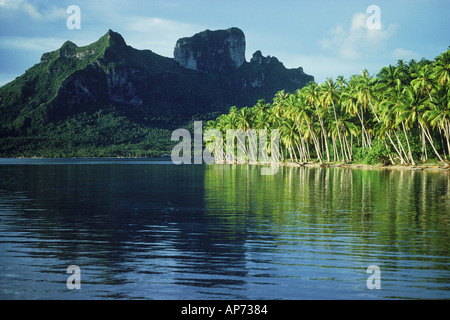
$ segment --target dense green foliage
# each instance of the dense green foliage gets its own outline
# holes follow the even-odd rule
[[[225,136],[227,129],[240,129],[245,132],[250,129],[278,129],[280,134],[280,155],[283,160],[306,162],[364,162],[370,164],[381,163],[386,164],[391,163],[412,164],[436,160],[445,163],[449,159],[450,147],[450,50],[438,56],[433,62],[423,59],[419,62],[412,60],[408,63],[399,60],[396,66],[385,67],[375,76],[370,76],[366,69],[359,75],[352,76],[349,80],[339,77],[336,81],[329,79],[321,84],[311,83],[294,93],[278,92],[270,105],[261,99],[255,106],[240,108],[232,107],[229,112],[208,123],[206,129],[218,128]]]
[[[90,113],[86,112],[79,113],[67,119],[56,122],[51,122],[37,130],[35,128],[29,129],[21,135],[8,137],[0,139],[0,157],[17,157],[21,156],[28,157],[137,157],[160,156],[170,150],[170,130],[152,127],[131,119],[122,110],[109,106]]]

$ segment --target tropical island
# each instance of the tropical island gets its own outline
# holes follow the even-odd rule
[[[110,30],[96,42],[81,48],[68,40],[59,50],[43,54],[41,61],[15,80],[0,88],[0,157],[84,158],[89,157],[156,157],[170,154],[175,144],[171,139],[171,133],[180,127],[193,132],[193,121],[204,121],[203,130],[217,129],[225,134],[228,129],[246,130],[255,129],[278,130],[280,135],[280,162],[297,165],[396,165],[407,166],[428,165],[448,167],[450,151],[450,49],[431,61],[427,60],[405,62],[400,59],[397,64],[383,67],[376,76],[365,70],[347,80],[343,76],[319,84],[301,68],[287,69],[276,57],[264,56],[258,49],[248,63],[245,58],[245,35],[239,28],[230,28],[226,30],[204,31],[191,37],[179,39],[175,45],[174,58],[162,57],[149,50],[138,50],[128,46],[121,35]],[[209,147],[218,142],[213,140],[204,147]]]

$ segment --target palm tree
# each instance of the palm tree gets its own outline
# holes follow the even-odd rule
[[[357,115],[359,120],[361,124],[361,131],[362,145],[364,148],[371,149],[371,139],[369,131],[366,128],[364,118],[364,105],[360,103],[359,95],[360,91],[360,85],[361,81],[358,78],[362,76],[353,76],[348,83],[348,85],[342,93],[341,98],[342,104],[345,108],[345,112],[353,116]]]
[[[343,133],[343,138],[346,149],[343,149],[346,151],[348,160],[351,161],[353,160],[353,137],[356,137],[358,133],[358,129],[356,125],[352,122],[353,118],[355,117],[348,113],[343,113],[339,120],[339,126]],[[348,141],[350,138],[350,142]]]
[[[414,126],[417,116],[416,110],[411,110],[409,103],[405,98],[404,100],[404,95],[401,95],[399,99],[393,104],[393,108],[395,115],[395,126],[401,130],[402,130],[407,144],[408,149],[408,153],[406,153],[402,144],[396,132],[394,131],[399,145],[405,154],[405,157],[410,159],[411,163],[415,166],[415,162],[412,153],[408,135],[407,128],[409,132],[409,130]],[[405,90],[403,94],[406,92]],[[410,89],[410,87],[407,88]]]
[[[327,132],[324,124],[322,111],[319,110],[320,98],[320,88],[315,82],[311,82],[302,89],[302,93],[305,99],[305,103],[311,107],[314,107],[321,127],[322,137],[324,144],[328,163],[330,161],[330,155],[329,151],[328,142]]]
[[[330,105],[332,106],[336,125],[337,127],[337,121],[338,123],[335,105],[335,102],[339,100],[339,96],[337,88],[339,85],[330,78],[321,86],[321,93],[320,95],[321,101],[325,109]],[[343,143],[341,135],[340,130],[337,130],[339,141],[341,145],[341,153],[343,159],[344,157]]]
[[[223,150],[224,146],[223,135],[224,134],[216,136],[214,130],[214,129],[218,130],[222,133],[222,127],[223,121],[222,123],[221,118],[225,115],[220,115],[216,120],[212,120],[208,121],[204,129],[204,140],[207,141],[206,146],[210,151],[214,151],[213,155],[216,159],[215,158],[216,163],[220,158],[223,162],[223,154],[224,156]]]
[[[223,123],[223,128],[224,130],[231,129],[235,129],[237,128],[236,121],[236,116],[238,111],[236,106],[232,106],[230,109],[229,113],[222,119]]]
[[[264,162],[268,162],[268,156],[267,152],[264,152],[264,150],[270,150],[271,143],[267,139],[263,140],[261,134],[259,130],[265,130],[266,133],[270,133],[271,125],[269,110],[271,109],[266,108],[265,112],[257,113],[256,116],[253,121],[254,129],[258,130],[259,143],[260,153],[260,159]]]
[[[237,129],[241,129],[245,132],[251,128],[252,128],[252,121],[253,123],[252,115],[249,108],[247,107],[242,107],[236,114],[236,125]]]
[[[281,128],[280,129],[280,138],[281,142],[285,145],[286,149],[289,153],[289,154],[291,161],[298,161],[295,151],[294,147],[296,142],[299,141],[298,131],[297,131],[295,122],[291,119],[287,117],[283,119],[283,124]]]
[[[272,106],[272,111],[274,115],[275,116],[281,119],[284,117],[286,99],[288,98],[288,94],[286,94],[284,90],[283,90],[276,93],[274,99]]]
[[[270,108],[270,104],[267,104],[264,99],[262,99],[258,101],[252,108],[257,115],[265,113],[267,113],[268,109]]]
[[[434,70],[435,77],[440,85],[443,86],[447,83],[450,83],[450,48],[449,46],[449,50],[443,53],[438,57],[436,58],[436,62],[434,66]]]
[[[375,130],[377,139],[383,140],[387,137],[391,145],[395,150],[402,164],[406,164],[407,162],[405,159],[409,158],[404,149],[400,141],[396,132],[397,129],[396,124],[396,119],[395,115],[394,108],[396,101],[389,99],[381,101],[380,106],[382,121],[377,124],[377,129]],[[394,133],[397,139],[397,145],[395,142],[391,134]],[[393,159],[390,160],[394,163]]]
[[[437,127],[439,131],[443,131],[446,142],[447,155],[450,155],[450,90],[441,89],[435,96],[436,98],[433,102],[430,109],[425,112],[424,116],[428,121],[433,129]],[[443,146],[444,152],[445,157],[445,146]]]
[[[445,162],[438,153],[436,149],[425,118],[424,119],[424,114],[430,107],[430,103],[427,99],[423,99],[419,93],[415,92],[412,87],[406,87],[399,101],[398,108],[398,124],[404,121],[404,125],[411,128],[413,124],[417,122],[419,126],[422,131],[423,135],[429,142],[434,152],[440,161],[445,164]]]
[[[251,110],[248,107],[244,107],[237,111],[235,118],[235,122],[237,130],[241,130],[246,133],[253,128],[253,119]],[[250,133],[249,138],[247,144],[246,140],[242,141],[240,133],[237,136],[238,144],[238,148],[244,153],[242,154],[248,155],[250,159],[255,159],[256,154],[251,153],[256,150],[256,145],[256,141],[253,140],[251,136],[252,132],[248,132]],[[251,145],[253,142],[255,145]],[[241,158],[240,161],[244,161]],[[252,137],[255,138],[257,137]]]
[[[378,80],[372,76],[369,76],[368,70],[363,70],[360,77],[358,77],[359,81],[358,82],[359,89],[358,96],[358,102],[362,105],[365,110],[368,104],[370,106],[374,116],[380,122],[378,115],[373,102],[377,99],[376,97],[378,93]]]
[[[305,101],[305,97],[301,91],[297,91],[296,95],[291,95],[293,99],[288,116],[293,120],[296,125],[299,139],[295,141],[297,148],[301,157],[305,162],[310,158],[307,154],[308,153],[304,142],[306,140],[305,136],[309,136],[313,141],[316,150],[318,161],[322,164],[322,159],[319,141],[312,125],[313,121],[314,113],[310,107]],[[308,132],[308,134],[304,133]]]
[[[379,73],[378,76],[378,90],[386,92],[391,90],[395,90],[398,92],[402,91],[401,90],[401,80],[400,69],[395,67],[391,65],[387,66],[389,67],[383,67]]]
[[[403,59],[401,59],[397,62],[398,76],[401,81],[403,85],[409,85],[410,81],[410,77],[407,63],[405,63]]]
[[[434,86],[435,76],[433,72],[433,71],[429,65],[425,65],[422,67],[418,68],[418,69],[417,73],[412,74],[412,75],[415,79],[411,81],[411,85],[414,90],[416,91],[420,91],[420,94],[423,94],[426,90],[426,92],[432,102],[434,100],[433,99],[431,95],[431,90],[432,90]]]

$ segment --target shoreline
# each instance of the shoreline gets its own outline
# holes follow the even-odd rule
[[[450,170],[450,163],[445,165],[439,162],[413,165],[409,164],[401,164],[387,165],[377,164],[373,165],[361,163],[322,163],[324,164],[316,163],[302,163],[289,161],[287,162],[279,162],[278,166],[295,167],[328,168],[338,168],[361,169],[382,169],[405,170],[444,170],[442,171]],[[150,158],[142,157],[68,157],[58,158],[36,157],[22,157],[0,158],[0,160],[78,160],[144,160],[169,160],[172,158],[162,156],[164,157],[154,157]],[[258,162],[244,162],[238,164],[256,165],[270,165],[270,163]],[[231,164],[239,165],[236,163],[228,163],[214,163],[217,164]]]
[[[362,169],[383,169],[406,170],[450,170],[450,164],[445,165],[440,163],[419,164],[413,165],[405,164],[385,165],[379,164],[373,165],[358,163],[349,163],[351,164],[343,163],[327,163],[323,164],[315,163],[304,163],[288,162],[284,162],[279,164],[280,166],[301,167],[309,167],[332,168],[339,168]]]

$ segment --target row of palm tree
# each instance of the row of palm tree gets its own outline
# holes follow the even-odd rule
[[[339,76],[335,81],[331,78],[320,84],[311,82],[294,93],[277,92],[271,104],[261,100],[252,107],[237,108],[233,106],[228,113],[208,122],[205,130],[215,128],[226,134],[227,129],[241,130],[245,132],[252,129],[278,130],[280,135],[280,155],[282,159],[300,162],[354,162],[355,151],[359,155],[370,153],[374,145],[381,146],[386,150],[388,159],[391,163],[414,164],[436,159],[443,163],[450,158],[450,49],[432,61],[423,59],[418,62],[412,59],[409,63],[399,60],[395,66],[384,67],[376,76],[371,75],[365,70],[347,80]]]

